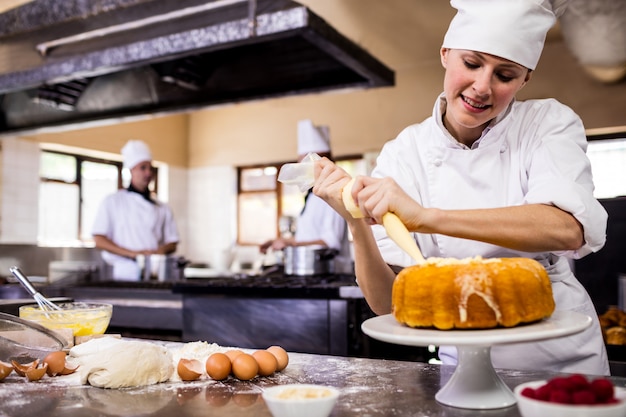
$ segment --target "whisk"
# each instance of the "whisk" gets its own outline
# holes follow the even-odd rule
[[[17,266],[9,267],[10,272],[14,275],[26,290],[31,294],[41,310],[45,312],[50,311],[61,310],[61,308],[46,298],[39,292],[37,291],[29,280],[21,271]]]

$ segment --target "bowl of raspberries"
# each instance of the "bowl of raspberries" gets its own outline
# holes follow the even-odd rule
[[[564,376],[559,376],[548,380],[534,381],[518,385],[514,390],[519,410],[523,417],[619,417],[626,416],[626,389],[615,387],[609,379],[601,377],[589,378],[579,374]]]

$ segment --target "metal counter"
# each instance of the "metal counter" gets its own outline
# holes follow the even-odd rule
[[[192,382],[165,383],[135,389],[104,389],[87,386],[69,386],[62,384],[55,378],[47,378],[35,383],[13,374],[0,383],[0,416],[72,417],[93,416],[152,416],[156,417],[185,416],[244,416],[263,417],[271,415],[260,394],[266,387],[297,382],[337,386],[342,393],[332,413],[333,417],[392,416],[422,416],[437,417],[478,416],[511,417],[520,415],[516,406],[490,410],[474,410],[455,408],[440,404],[433,397],[452,372],[453,367],[411,362],[339,357],[307,354],[290,353],[290,362],[286,370],[269,377],[257,377],[245,383],[231,378],[221,382],[206,379]],[[556,374],[540,371],[497,370],[498,374],[511,389],[521,383],[533,380],[550,378]],[[616,386],[626,387],[626,378],[611,378]]]

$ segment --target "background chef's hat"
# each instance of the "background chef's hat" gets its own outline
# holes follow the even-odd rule
[[[471,50],[491,54],[515,62],[533,70],[535,69],[542,51],[547,32],[555,23],[557,18],[565,9],[567,0],[451,0],[451,6],[457,9],[457,13],[451,22],[442,46],[446,48]]]
[[[298,121],[298,155],[304,155],[311,152],[320,153],[325,153],[330,152],[330,143],[329,130],[328,126],[315,126],[310,119]]]
[[[123,158],[123,164],[125,168],[131,169],[141,162],[148,161],[152,161],[152,155],[150,150],[146,143],[142,141],[138,140],[129,140],[126,144],[121,151]]]

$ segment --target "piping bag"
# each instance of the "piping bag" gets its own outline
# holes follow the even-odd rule
[[[314,175],[314,162],[322,158],[317,153],[309,153],[298,163],[284,164],[281,168],[278,177],[279,182],[289,185],[297,185],[301,192],[305,192],[313,186],[315,180]],[[391,239],[412,258],[418,263],[423,263],[425,260],[419,248],[406,227],[398,217],[393,213],[387,211],[382,217],[383,226]],[[364,214],[355,203],[351,195],[351,190],[355,179],[351,179],[344,187],[342,191],[342,199],[345,207],[354,218],[363,218]]]

